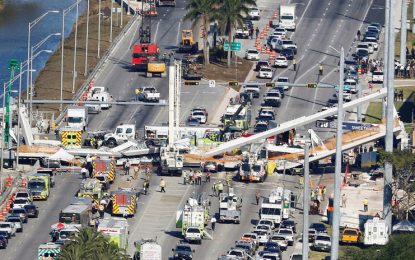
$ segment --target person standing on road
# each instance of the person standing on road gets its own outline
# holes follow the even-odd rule
[[[359,31],[358,29],[357,34],[358,41],[360,41],[361,35],[360,29]]]
[[[187,172],[186,171],[182,171],[183,183],[183,185],[186,185],[187,183]]]
[[[293,65],[293,70],[296,71],[297,65],[296,61],[294,58],[292,63]]]
[[[144,194],[147,195],[149,187],[149,183],[146,179],[143,184]]]
[[[223,191],[224,186],[222,182],[223,181],[220,181],[217,188],[218,192],[218,197]]]
[[[327,190],[326,186],[323,186],[322,198],[324,202],[325,198],[325,197]]]
[[[218,183],[214,182],[212,188],[214,196],[217,196],[217,184]]]
[[[344,193],[342,196],[342,207],[345,208],[346,208],[346,205],[347,199]]]
[[[124,165],[125,171],[125,175],[129,176],[130,166],[131,166],[129,161],[128,159],[125,163],[125,167]]]
[[[255,30],[256,36],[257,39],[259,35],[259,30],[257,26]]]
[[[198,185],[202,185],[202,172],[200,171],[198,171],[197,175]]]
[[[207,172],[206,174],[206,178],[205,182],[207,183],[208,181],[210,183],[211,176],[211,172]]]
[[[364,212],[367,212],[368,210],[368,199],[366,198],[363,200]]]
[[[260,195],[259,191],[256,191],[255,197],[256,201],[256,205],[259,205],[259,201],[261,197],[261,193]]]
[[[217,221],[215,217],[213,216],[211,219],[211,227],[213,232],[215,230],[215,226],[216,222]]]
[[[165,193],[166,191],[165,190],[166,184],[164,179],[162,178],[161,177],[160,184],[159,185],[161,189],[160,192],[161,192]]]
[[[86,175],[88,171],[86,168],[86,165],[83,165],[81,171],[82,179],[85,179],[86,177]]]
[[[319,75],[322,76],[323,76],[323,67],[321,63],[319,65]]]

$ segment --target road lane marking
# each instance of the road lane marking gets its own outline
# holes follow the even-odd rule
[[[178,30],[176,38],[176,46],[180,45],[179,44],[180,29],[181,27],[181,19],[178,24]]]
[[[154,36],[154,42],[157,42],[157,35],[159,27],[161,20],[162,19],[160,19],[157,24],[156,29]]]

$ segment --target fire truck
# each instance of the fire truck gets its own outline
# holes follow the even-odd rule
[[[132,62],[133,69],[138,70],[145,70],[147,69],[147,65],[149,61],[156,60],[156,59],[158,55],[158,48],[157,44],[153,43],[138,43],[140,44],[135,44],[133,47]]]
[[[106,158],[101,158],[93,161],[92,165],[93,167],[93,175],[96,176],[103,174],[105,174],[110,183],[112,183],[114,181],[115,177],[115,161],[109,158],[105,159]]]

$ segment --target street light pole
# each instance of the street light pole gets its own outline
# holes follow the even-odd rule
[[[27,55],[28,69],[29,67],[29,63],[31,59],[30,55],[31,41],[31,29],[47,15],[50,13],[59,13],[59,11],[55,10],[51,11],[48,11],[43,14],[39,17],[34,20],[28,24],[28,38],[27,51]],[[28,94],[29,89],[29,85],[30,81],[29,77],[29,73],[27,73],[26,83],[27,99],[29,99],[29,92]]]
[[[75,29],[75,37],[74,50],[73,65],[73,69],[72,86],[72,94],[75,93],[75,83],[77,75],[76,66],[77,46],[77,42],[78,24],[79,6],[79,1],[77,1],[76,4],[76,12]]]
[[[387,7],[389,7],[389,16],[385,18],[388,22],[389,27],[388,36],[388,42],[384,45],[388,45],[388,62],[385,66],[385,70],[388,74],[387,81],[387,97],[386,120],[385,152],[393,153],[393,125],[394,103],[394,66],[393,62],[394,60],[395,38],[394,23],[394,19],[392,9],[392,0],[387,0],[386,3]],[[384,201],[383,216],[388,228],[389,235],[392,231],[392,184],[393,180],[392,173],[392,164],[388,162],[385,162],[384,193]]]
[[[100,32],[101,28],[101,0],[99,0],[99,4],[98,21],[98,41],[97,54],[97,58],[100,58],[100,40],[101,34],[100,36],[101,30]]]
[[[407,0],[402,0],[401,3],[401,33],[400,60],[400,64],[406,64],[406,54],[407,30],[407,3],[406,5]]]
[[[123,6],[124,2],[125,1],[121,0],[121,16],[120,20],[121,18],[120,29],[123,25]]]
[[[19,71],[19,88],[18,93],[17,112],[17,119],[18,117],[17,124],[17,139],[16,158],[16,170],[18,170],[19,164],[19,155],[20,137],[20,120],[21,122],[20,114],[21,96],[22,78],[22,70],[23,64],[24,63],[20,62]]]
[[[344,54],[344,49],[345,48],[341,47],[340,54],[340,65],[339,78],[338,101],[337,130],[336,133],[336,151],[335,162],[334,197],[333,203],[334,209],[333,215],[332,236],[331,259],[335,260],[339,259],[339,237],[340,215],[340,205],[341,183],[342,175],[341,177],[342,157],[342,136],[343,132],[342,128],[344,111],[343,113],[343,91],[344,65],[345,61]]]
[[[88,49],[89,31],[89,23],[90,5],[90,0],[87,0],[87,19],[86,24],[87,22],[86,31],[86,45],[85,50],[86,48],[85,55],[85,67],[84,76],[87,76],[88,70]],[[114,0],[110,0],[112,1]]]
[[[113,4],[114,0],[111,0],[111,5],[110,20],[110,37],[109,41],[111,44],[112,40],[112,34],[113,18]]]
[[[1,147],[0,166],[0,190],[3,194],[3,187],[4,189],[3,180],[3,174],[4,156],[5,137],[5,134],[3,130],[1,142]],[[4,128],[5,124],[5,103],[6,95],[5,97],[6,89],[6,83],[4,83],[3,86],[3,100],[2,119],[2,128]]]

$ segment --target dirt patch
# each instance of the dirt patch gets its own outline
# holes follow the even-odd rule
[[[98,1],[90,1],[89,31],[87,75],[84,75],[85,69],[86,39],[86,11],[78,20],[77,54],[76,57],[76,76],[74,91],[73,90],[73,83],[72,76],[74,57],[75,31],[75,25],[69,37],[65,39],[64,47],[63,84],[63,99],[72,99],[73,95],[81,86],[100,60],[97,56],[98,52]],[[60,100],[61,60],[61,47],[55,51],[55,52],[49,59],[44,68],[36,79],[35,85],[36,99],[51,99]],[[104,56],[110,46],[110,11],[111,1],[101,1],[101,8],[103,14],[101,18],[101,26],[100,57]],[[113,41],[122,29],[120,26],[120,16],[113,13],[113,28],[112,33]],[[60,105],[43,104],[34,106],[34,110],[49,111],[58,111]],[[123,25],[125,26],[132,16],[123,13]],[[114,8],[118,5],[114,3]]]
[[[235,59],[232,59],[231,66],[229,69],[227,66],[227,62],[226,58],[221,61],[214,61],[210,64],[204,67],[202,70],[204,78],[209,79],[214,79],[218,81],[235,81],[244,82],[246,77],[251,69],[253,64],[253,63],[242,58],[238,57],[236,66],[235,63]],[[234,89],[237,90],[239,89]]]

